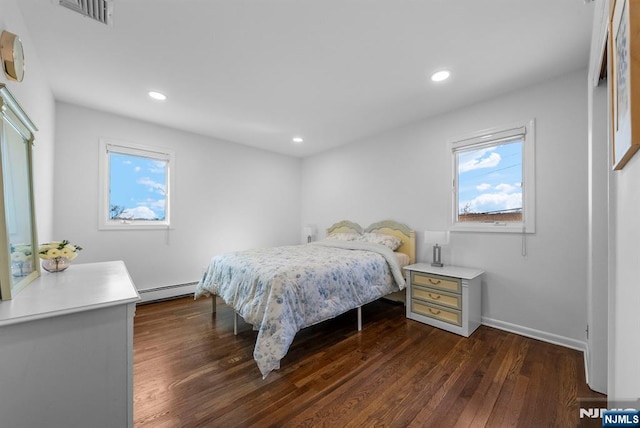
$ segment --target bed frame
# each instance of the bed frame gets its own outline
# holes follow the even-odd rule
[[[396,222],[392,220],[387,220],[374,223],[364,229],[356,223],[347,220],[343,220],[328,227],[326,231],[327,235],[331,233],[356,233],[371,232],[395,236],[402,240],[402,245],[395,251],[409,255],[411,265],[416,262],[415,232],[404,224]],[[358,331],[362,331],[362,306],[356,308],[357,312],[357,325]],[[237,335],[238,329],[238,319],[239,315],[234,311],[234,335]],[[216,313],[216,296],[212,295],[212,312]]]
[[[415,232],[404,224],[396,222],[392,220],[387,220],[374,223],[364,229],[356,223],[347,220],[343,220],[327,228],[327,235],[331,233],[356,233],[371,232],[395,236],[402,240],[403,244],[395,251],[409,255],[411,265],[416,262]],[[362,331],[362,307],[357,307],[357,323],[358,331]]]

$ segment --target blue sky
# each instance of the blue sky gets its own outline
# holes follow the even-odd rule
[[[110,206],[117,205],[126,208],[122,217],[135,219],[164,220],[166,201],[165,195],[166,191],[167,163],[159,160],[110,152]]]
[[[522,140],[491,147],[458,152],[458,206],[459,214],[467,205],[470,212],[480,213],[504,210],[516,208],[522,208]]]

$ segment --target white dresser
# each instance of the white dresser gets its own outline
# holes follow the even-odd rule
[[[454,266],[434,267],[427,263],[418,263],[404,267],[407,276],[406,317],[467,337],[475,331],[481,324],[481,284],[482,270]]]
[[[29,285],[12,300],[0,302],[0,426],[13,427],[133,427],[133,320],[136,303],[140,298],[122,261],[101,263],[75,264],[62,273],[42,272],[42,276]]]

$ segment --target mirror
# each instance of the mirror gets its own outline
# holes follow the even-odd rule
[[[32,170],[32,147],[36,128],[5,86],[0,84],[0,108],[1,112],[0,133],[0,245],[3,249],[0,253],[0,293],[2,300],[9,300],[30,283],[39,276],[40,272],[34,210]]]

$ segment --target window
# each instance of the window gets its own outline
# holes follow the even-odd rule
[[[453,230],[509,232],[531,233],[535,232],[535,153],[534,120],[513,126],[496,128],[472,134],[451,144],[453,160]]]
[[[142,146],[108,140],[100,140],[101,173],[100,220],[99,224],[101,229],[120,229],[167,228],[170,224],[170,194],[174,152],[169,150]]]

